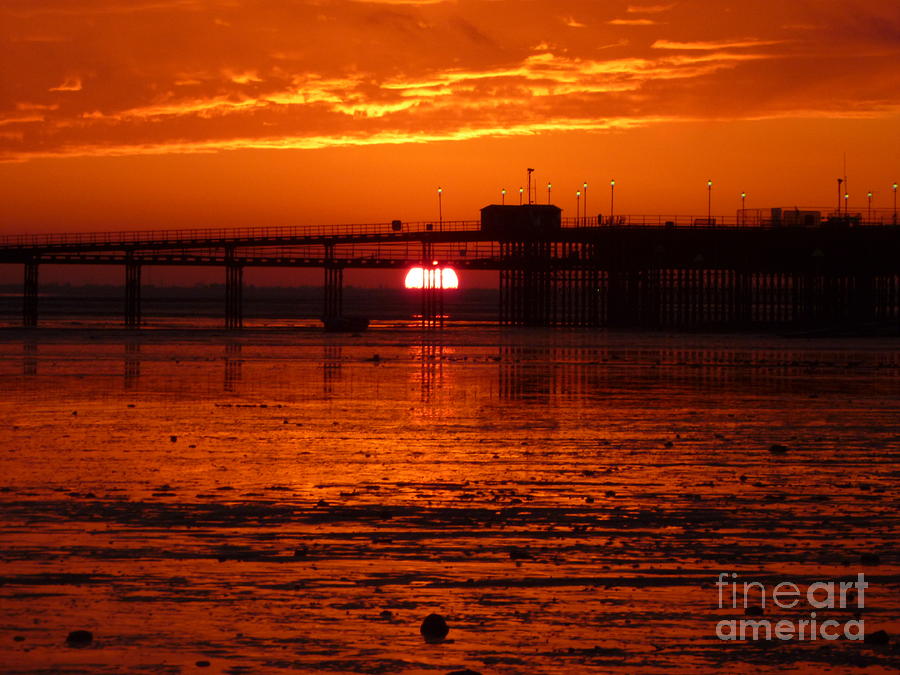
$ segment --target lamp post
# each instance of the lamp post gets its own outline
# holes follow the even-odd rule
[[[838,199],[837,204],[838,216],[841,212],[841,202],[842,188],[843,178],[837,178]]]
[[[523,203],[523,196],[524,188],[520,187],[519,190],[519,205],[522,205]]]
[[[867,220],[870,224],[872,221],[872,206],[873,192],[870,190],[867,194],[868,205],[867,212]]]
[[[711,179],[707,180],[708,196],[708,209],[707,226],[711,225],[712,221],[711,214],[711,196],[713,183]]]
[[[580,209],[581,195],[581,191],[576,191],[576,226],[578,225],[581,213]]]
[[[741,224],[745,224],[746,221],[745,206],[746,197],[747,195],[745,191],[741,191]]]
[[[528,168],[527,173],[528,181],[527,179],[528,193],[527,203],[530,205],[532,202],[532,191],[531,182],[532,174],[535,170],[532,168]]]
[[[585,224],[587,226],[587,197],[588,183],[585,181],[583,184],[583,192],[584,198],[583,209],[583,213]]]
[[[898,183],[894,182],[892,185],[893,195],[893,215],[892,222],[895,226],[897,223],[897,193]]]
[[[552,203],[551,200],[552,183],[548,182],[547,186],[548,198],[548,205]]]
[[[507,192],[505,188],[504,187],[501,191],[501,204],[504,205],[505,205],[505,200],[506,192]]]
[[[844,211],[846,216],[850,215],[849,214],[848,204],[849,200],[849,193],[845,192],[843,196],[844,198]]]
[[[440,186],[437,191],[438,192],[439,212],[439,230],[442,230],[442,189]]]
[[[611,179],[610,184],[610,224],[613,225],[614,207],[614,194],[616,182],[615,179]]]

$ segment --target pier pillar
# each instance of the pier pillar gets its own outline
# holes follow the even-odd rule
[[[440,266],[434,264],[432,241],[422,241],[422,254],[423,286],[421,290],[421,319],[423,327],[434,328],[444,326],[442,275]]]
[[[325,253],[326,261],[324,271],[324,296],[322,316],[323,320],[339,318],[343,315],[343,267],[333,261],[333,246],[327,245]]]
[[[500,310],[501,322],[506,325],[529,326],[539,327],[553,325],[557,317],[557,290],[559,286],[552,264],[551,243],[543,240],[525,240],[513,242],[501,242],[501,305]]]
[[[38,324],[38,282],[39,264],[38,260],[30,260],[25,263],[24,272],[23,297],[23,327],[36,327]]]
[[[132,260],[128,260],[125,266],[125,302],[124,319],[125,327],[129,329],[136,329],[140,328],[141,322],[141,264]]]
[[[233,251],[229,250],[226,254],[226,293],[225,326],[227,330],[240,330],[243,326],[243,290],[242,286],[243,272],[243,266],[236,262],[233,257]]]
[[[323,318],[328,319],[341,317],[343,312],[342,307],[342,290],[343,268],[335,265],[325,266],[324,273],[325,278],[324,286]]]

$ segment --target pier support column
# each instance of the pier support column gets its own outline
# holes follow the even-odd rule
[[[125,269],[125,302],[124,319],[125,327],[129,329],[136,329],[140,328],[141,322],[141,264],[130,259],[126,264]]]
[[[24,272],[23,295],[23,327],[36,327],[38,324],[38,281],[39,263],[36,259],[25,262]]]
[[[242,286],[243,272],[243,266],[234,261],[232,251],[228,251],[226,255],[226,293],[225,326],[227,330],[240,330],[243,326],[243,290]]]
[[[324,270],[324,299],[322,316],[324,320],[333,319],[341,317],[343,313],[342,297],[343,281],[343,267],[333,264],[327,264]]]
[[[430,328],[443,327],[444,321],[442,279],[441,267],[434,264],[432,241],[422,241],[422,249],[423,286],[421,290],[421,316],[422,326]]]

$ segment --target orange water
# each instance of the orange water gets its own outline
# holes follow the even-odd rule
[[[255,332],[235,339],[216,332],[154,332],[135,338],[96,330],[0,334],[0,662],[5,672],[212,672],[443,673],[465,667],[484,673],[883,673],[898,667],[897,649],[850,641],[722,643],[715,635],[716,622],[744,612],[718,608],[715,581],[721,571],[768,583],[867,578],[865,630],[900,630],[900,561],[897,556],[900,453],[900,354],[891,341],[817,341],[745,336],[680,336],[505,330],[472,326],[428,334],[394,325],[355,336],[326,336],[316,331]],[[446,643],[424,644],[418,625],[432,611],[444,615],[452,627]],[[66,634],[75,628],[92,630],[95,644],[83,649],[65,647]],[[862,553],[877,553],[882,564],[862,566]],[[774,442],[791,448],[784,456],[768,452]],[[820,611],[844,622],[851,611]]]

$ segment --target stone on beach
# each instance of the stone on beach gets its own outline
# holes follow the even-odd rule
[[[438,643],[444,640],[449,632],[449,628],[443,616],[436,614],[429,614],[423,621],[420,628],[420,632],[427,643]]]
[[[91,644],[93,640],[93,635],[91,631],[83,630],[76,630],[69,633],[66,640],[66,644],[71,647],[85,647]]]
[[[865,642],[872,644],[881,645],[887,645],[889,642],[889,634],[884,630],[878,630],[878,631],[865,635]]]
[[[769,452],[773,454],[786,454],[789,449],[786,445],[776,443],[769,446]]]

